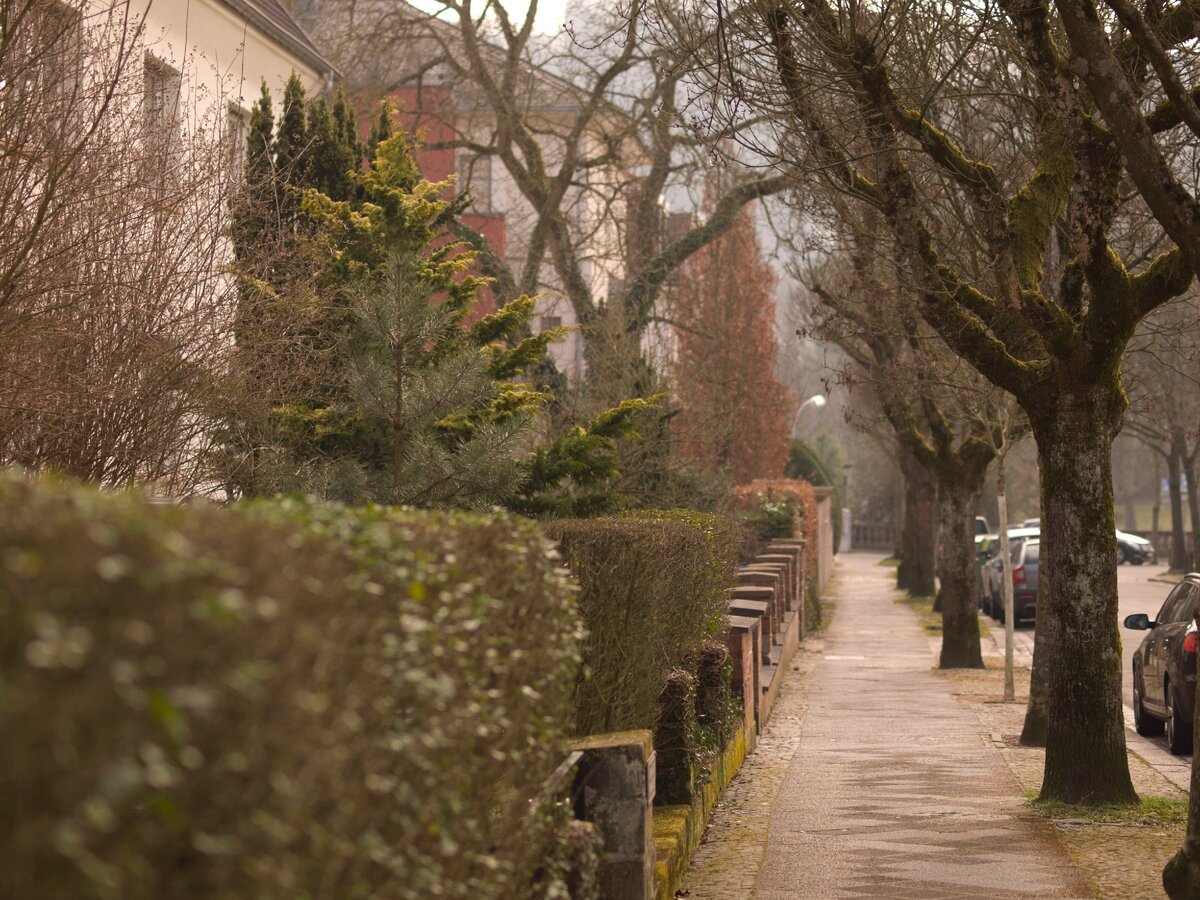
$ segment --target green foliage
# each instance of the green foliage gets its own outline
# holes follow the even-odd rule
[[[324,408],[336,411],[320,420],[345,424],[347,431],[310,432],[308,444],[322,460],[316,467],[339,470],[334,479],[321,478],[342,497],[421,505],[490,506],[505,500],[521,477],[518,454],[529,442],[533,421],[546,397],[510,379],[519,378],[544,354],[547,336],[518,337],[533,313],[533,301],[521,296],[471,328],[464,325],[484,281],[467,273],[475,257],[460,243],[437,243],[440,226],[457,212],[458,201],[443,200],[448,185],[418,180],[406,138],[402,134],[380,142],[370,171],[355,177],[364,200],[361,205],[331,199],[312,189],[305,196],[305,210],[313,221],[337,238],[339,274],[348,282],[341,294],[352,321],[342,344],[345,393]]]
[[[361,167],[364,151],[358,138],[354,112],[340,86],[331,106],[323,96],[310,103],[308,109],[308,146],[305,153],[309,166],[309,176],[306,180],[307,185],[329,197],[340,200],[347,200],[353,198],[358,187],[353,177]]]
[[[290,182],[296,184],[304,184],[311,169],[306,151],[308,147],[308,120],[305,104],[305,89],[297,74],[293,71],[285,86],[280,117],[273,145],[277,171],[284,173]]]
[[[789,461],[785,471],[785,477],[802,479],[813,485],[833,488],[833,545],[836,550],[840,545],[842,522],[840,511],[846,502],[836,470],[840,467],[841,451],[824,433],[816,438],[817,448],[810,447],[805,441],[792,441]]]
[[[805,441],[795,440],[791,443],[790,457],[785,472],[787,478],[801,478],[816,486],[836,487],[834,475],[821,457]]]
[[[450,184],[422,181],[408,137],[393,132],[391,106],[383,105],[369,145],[374,153],[365,171],[345,96],[304,106],[303,88],[295,78],[289,82],[271,159],[264,150],[271,135],[270,94],[264,90],[252,131],[258,176],[249,181],[238,233],[239,267],[247,297],[238,331],[250,394],[265,398],[256,420],[248,416],[231,480],[242,493],[303,492],[343,501],[474,507],[507,505],[533,516],[590,516],[617,508],[623,499],[608,484],[617,474],[617,442],[638,437],[634,417],[657,400],[630,400],[556,436],[530,455],[534,428],[550,395],[534,387],[549,344],[562,330],[531,334],[534,299],[521,296],[471,324],[483,279],[471,273],[477,257],[467,244],[445,240],[466,199],[451,197]],[[261,195],[283,214],[275,228],[254,198]]]
[[[742,522],[751,529],[763,540],[770,540],[776,538],[791,537],[795,532],[795,514],[791,504],[785,499],[771,496],[767,491],[754,495],[753,503],[740,514]]]
[[[564,558],[580,585],[579,607],[587,628],[583,671],[574,688],[575,732],[582,734],[647,728],[655,731],[658,745],[659,702],[671,671],[697,672],[705,640],[723,634],[736,558],[736,526],[717,516],[675,510],[643,512],[622,517],[548,522],[542,527],[559,544]],[[712,741],[689,741],[689,748]]]
[[[639,398],[626,400],[596,416],[585,426],[574,426],[556,437],[549,446],[536,449],[523,465],[522,485],[510,508],[530,516],[540,518],[589,517],[608,513],[622,506],[623,496],[604,483],[619,475],[617,460],[618,441],[639,438],[636,419],[639,413],[652,409],[663,399],[661,394],[647,399]]]
[[[236,508],[148,506],[142,498],[0,475],[0,731],[13,738],[0,742],[0,896],[48,899],[187,897],[527,897],[555,852],[554,819],[529,804],[559,762],[581,635],[572,588],[550,546],[532,524],[517,517],[338,506],[298,501],[256,502]]]

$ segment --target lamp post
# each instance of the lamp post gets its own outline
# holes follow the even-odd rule
[[[823,394],[816,394],[803,401],[796,410],[793,418],[792,429],[792,438],[798,437],[797,431],[797,427],[800,415],[804,409],[810,406],[814,406],[818,408],[823,407],[827,402],[827,397]]]

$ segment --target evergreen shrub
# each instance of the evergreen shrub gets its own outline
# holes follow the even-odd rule
[[[83,898],[522,897],[545,878],[556,817],[530,803],[560,760],[581,636],[573,589],[553,550],[532,524],[514,517],[373,508],[355,510],[288,499],[234,508],[151,506],[144,499],[4,474],[0,476],[0,750],[0,897]]]

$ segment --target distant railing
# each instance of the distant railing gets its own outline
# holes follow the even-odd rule
[[[852,525],[852,548],[859,549],[893,550],[895,544],[895,532],[892,523],[883,523],[861,522],[855,521]]]

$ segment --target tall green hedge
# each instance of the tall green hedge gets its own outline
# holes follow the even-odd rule
[[[533,525],[512,517],[343,508],[287,501],[229,510],[211,506],[149,507],[141,498],[0,476],[0,896],[40,898],[335,898],[520,897],[532,893],[553,837],[529,804],[556,763],[578,662],[579,626],[572,589],[548,544]]]
[[[660,695],[672,670],[684,669],[695,673],[700,649],[706,639],[724,630],[737,551],[737,528],[721,517],[686,511],[649,511],[621,517],[543,523],[548,536],[559,542],[565,559],[580,585],[579,608],[587,627],[583,669],[575,691],[575,730],[582,734],[656,727]]]

